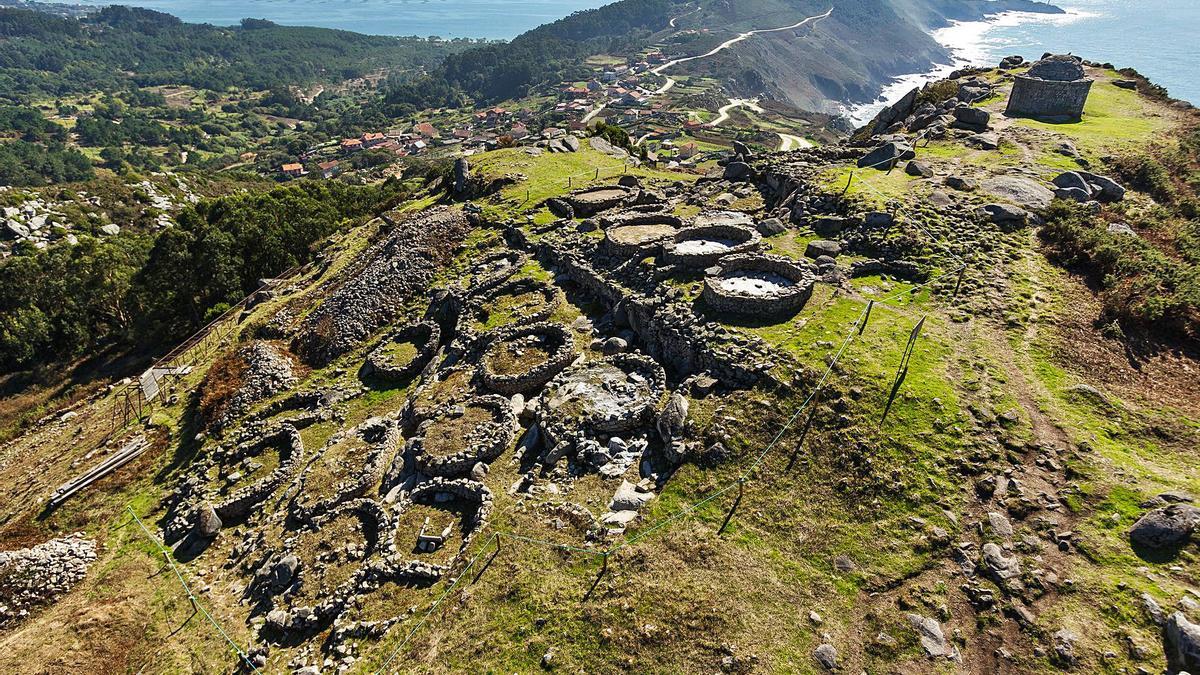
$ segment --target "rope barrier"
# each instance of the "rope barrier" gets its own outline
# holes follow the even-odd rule
[[[441,604],[448,597],[467,575],[468,571],[475,565],[491,543],[498,542],[500,535],[498,533],[490,537],[484,545],[459,574],[454,581],[433,604],[418,623],[410,630],[403,642],[392,651],[379,669],[375,671],[376,675],[384,672],[404,647],[408,645],[414,635],[426,624],[428,620]]]
[[[150,531],[133,510],[131,506],[127,506],[127,510],[134,520],[145,534],[156,546],[174,573],[177,579],[185,591],[194,609],[202,614],[205,618],[211,624],[252,671],[256,673],[260,672],[250,660],[247,654],[229,635],[208,611],[198,601],[195,595],[175,564],[166,548],[161,543]]]

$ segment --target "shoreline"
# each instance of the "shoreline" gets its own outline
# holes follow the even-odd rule
[[[896,102],[912,89],[943,78],[955,70],[966,67],[994,65],[1001,58],[992,53],[988,35],[997,29],[1032,23],[1066,24],[1093,17],[1097,15],[1070,7],[1065,14],[1046,14],[1027,12],[1004,12],[980,21],[951,21],[950,25],[931,31],[930,35],[951,53],[951,63],[935,64],[930,70],[897,76],[883,88],[874,102],[841,107],[840,113],[851,120],[855,126],[861,126],[871,121],[880,111]]]

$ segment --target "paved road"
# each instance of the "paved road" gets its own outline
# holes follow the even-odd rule
[[[734,108],[741,107],[745,107],[760,113],[764,112],[762,108],[757,105],[757,99],[730,99],[730,103],[720,108],[718,112],[718,116],[706,124],[705,127],[715,128],[729,119],[730,113]]]
[[[832,14],[833,8],[823,14],[810,17],[791,25],[777,28],[754,30],[742,33],[704,54],[672,60],[651,70],[652,74],[659,75],[679,64],[691,61],[707,58],[715,55],[726,49],[755,35],[792,30],[799,28],[811,22],[815,22],[828,17]],[[659,94],[665,93],[675,86],[676,81],[668,76],[666,84],[654,93]]]

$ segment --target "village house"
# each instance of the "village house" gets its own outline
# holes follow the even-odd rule
[[[281,169],[282,173],[290,177],[294,178],[303,176],[307,173],[301,163],[289,163],[282,165]]]
[[[363,148],[363,144],[361,140],[356,138],[346,139],[341,141],[340,146],[343,151],[348,152],[355,152],[360,150]]]
[[[587,96],[590,92],[589,88],[571,85],[562,88],[560,91],[561,97],[568,99],[574,99]]]
[[[366,133],[361,138],[362,145],[366,148],[372,148],[382,144],[387,140],[383,133]]]
[[[335,177],[339,172],[339,162],[336,160],[329,161],[318,163],[318,168],[321,172],[322,178],[327,179]]]
[[[509,134],[513,139],[518,140],[524,139],[530,135],[528,128],[525,124],[519,122],[512,125]]]
[[[436,139],[440,137],[440,133],[430,122],[423,122],[414,126],[414,131],[422,137],[426,139]]]

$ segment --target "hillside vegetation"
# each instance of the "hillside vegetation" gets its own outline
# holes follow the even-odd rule
[[[1200,385],[1195,377],[1196,111],[1165,99],[1140,77],[1088,64],[1094,90],[1080,121],[1054,124],[1003,116],[1013,72],[990,69],[926,91],[920,102],[957,111],[958,84],[988,88],[988,96],[957,113],[986,127],[913,132],[909,114],[885,131],[914,145],[915,165],[857,167],[885,138],[782,153],[734,152],[708,177],[635,165],[589,146],[562,154],[511,147],[473,156],[458,192],[292,188],[201,202],[151,248],[83,250],[145,261],[124,283],[162,300],[146,322],[179,333],[291,263],[314,262],[257,294],[186,358],[192,365],[147,412],[124,423],[119,389],[98,388],[0,448],[0,549],[23,549],[79,530],[99,545],[86,574],[0,631],[0,670],[179,672],[663,672],[1155,672],[1193,667],[1165,626],[1194,626],[1199,579],[1192,502],[1199,489]],[[45,506],[55,488],[141,436],[146,453],[55,508]],[[1122,180],[1122,196],[1068,203],[1049,182],[1070,170]],[[1181,513],[1183,536],[1165,542],[1134,523]],[[85,282],[32,307],[78,338],[58,304]],[[702,257],[718,244],[771,255],[766,269],[733,254]],[[209,616],[195,616],[182,578]]]

